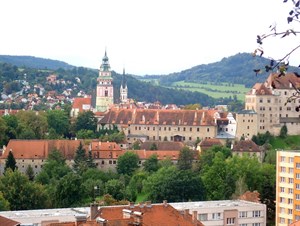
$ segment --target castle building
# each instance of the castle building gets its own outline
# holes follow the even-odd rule
[[[128,92],[127,83],[125,75],[125,69],[123,69],[123,73],[122,80],[120,88],[120,102],[123,103],[127,103],[128,99]]]
[[[277,151],[276,176],[276,226],[282,226],[289,225],[293,222],[300,220],[300,154],[299,150],[287,151]]]
[[[299,94],[294,87],[299,87],[300,83],[300,77],[293,73],[288,73],[285,75],[281,75],[277,73],[271,73],[264,83],[258,83],[254,85],[251,91],[246,94],[245,101],[245,110],[254,110],[257,114],[257,133],[264,133],[268,131],[274,135],[279,135],[282,126],[286,125],[288,130],[288,135],[295,135],[300,134],[300,118],[299,107],[300,103]],[[243,135],[253,134],[250,131]]]
[[[113,86],[113,78],[112,78],[110,66],[106,51],[105,50],[105,54],[102,59],[102,63],[100,67],[98,79],[97,77],[96,99],[96,107],[95,107],[97,112],[104,112],[108,110],[110,106],[114,103]]]

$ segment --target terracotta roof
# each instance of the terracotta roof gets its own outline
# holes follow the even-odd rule
[[[205,150],[212,147],[213,146],[222,146],[222,144],[220,140],[215,138],[207,138],[200,142],[200,146],[202,150]]]
[[[140,149],[150,150],[150,149],[154,142],[156,145],[158,150],[162,151],[163,150],[181,150],[184,146],[185,145],[181,142],[174,142],[166,141],[158,142],[150,141],[146,141],[141,144]]]
[[[249,201],[252,202],[261,203],[260,200],[259,196],[261,195],[256,191],[250,192],[252,191],[247,191],[238,198],[241,200]]]
[[[6,109],[0,109],[0,116],[7,115],[13,115],[17,114],[20,110]]]
[[[155,125],[177,125],[200,126],[211,125],[215,126],[216,124],[214,117],[214,115],[218,110],[177,110],[155,109],[116,109],[114,108],[107,112],[103,118],[99,122],[99,124],[103,123],[108,124],[132,124]]]
[[[166,204],[151,204],[128,206],[101,207],[98,216],[103,219],[107,220],[108,224],[106,225],[121,225],[119,226],[136,225],[133,223],[142,222],[141,226],[142,225],[153,226],[161,225],[168,226],[202,226],[202,223],[196,219],[196,213],[193,219],[193,216],[187,212],[181,213],[170,205],[166,203]]]
[[[48,157],[49,152],[55,149],[60,150],[66,159],[73,159],[76,150],[80,144],[81,140],[19,140],[11,139],[1,157],[2,158],[7,158],[8,154],[10,150],[13,152],[14,158],[19,159],[43,159]]]
[[[116,151],[120,151],[122,150],[119,145],[115,142],[106,142],[96,141],[92,141],[91,144],[91,149],[92,151],[105,150],[111,151],[112,150]]]
[[[240,141],[232,147],[234,148],[231,150],[234,152],[260,152],[260,150],[258,146],[259,145],[257,145],[251,140],[242,140]]]
[[[273,73],[271,74],[270,74],[265,83],[267,87],[271,87],[274,89],[293,89],[293,86],[292,88],[291,83],[298,87],[300,86],[300,77],[293,73],[288,73],[283,76],[278,76],[281,74],[277,73]]]
[[[72,107],[74,109],[79,109],[79,112],[81,112],[85,110],[90,110],[90,109],[92,102],[91,97],[85,97],[81,98],[77,97],[79,98],[74,98],[73,104]],[[85,104],[87,106],[89,106],[88,109],[84,109]]]
[[[8,218],[4,217],[0,215],[0,225],[7,226],[19,226],[20,224],[20,222],[15,221]]]
[[[290,224],[289,226],[300,226],[300,220],[296,221]]]
[[[253,89],[246,94],[259,95],[272,95],[272,91],[265,86],[265,85],[261,83],[257,83],[251,88]]]

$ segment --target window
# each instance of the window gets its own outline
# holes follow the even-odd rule
[[[289,188],[288,191],[289,194],[293,194],[293,189],[291,188]]]
[[[253,211],[253,217],[260,217],[261,215],[260,211]]]
[[[284,187],[280,187],[280,192],[283,193],[285,192],[285,188]]]
[[[289,157],[289,162],[292,163],[294,162],[294,158],[293,157]]]
[[[295,208],[298,212],[300,209],[300,205],[295,205]]]
[[[213,213],[212,215],[212,219],[215,220],[221,219],[221,213]]]
[[[285,162],[285,156],[281,156],[280,160],[281,158],[281,162]]]
[[[207,214],[198,214],[198,220],[203,221],[207,221]]]
[[[253,223],[252,226],[261,226],[261,224],[259,223]]]
[[[291,215],[293,214],[293,210],[292,209],[288,209],[288,214]]]
[[[284,197],[280,197],[280,203],[285,203],[285,198]]]
[[[296,168],[299,169],[300,169],[300,163],[296,163]]]
[[[247,216],[247,211],[243,211],[239,212],[239,218],[246,218]]]
[[[280,182],[285,182],[285,177],[280,177]]]
[[[293,184],[294,183],[294,179],[293,178],[289,178],[289,184]]]
[[[235,223],[235,218],[227,218],[226,223],[227,221],[227,225],[234,225]]]
[[[293,168],[289,168],[289,173],[293,173]]]
[[[300,190],[300,184],[296,183],[296,190]]]
[[[284,213],[285,211],[286,210],[282,207],[280,207],[280,213]]]
[[[296,173],[296,179],[300,179],[300,173]]]
[[[297,199],[295,200],[300,200],[300,194],[296,194],[295,198]]]
[[[286,172],[286,168],[285,167],[281,167],[281,171],[280,169],[281,172]]]
[[[288,204],[293,204],[293,199],[289,198],[288,199]]]
[[[239,224],[239,226],[247,226],[247,224],[243,223],[245,224]]]

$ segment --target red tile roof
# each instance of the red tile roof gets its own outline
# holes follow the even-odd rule
[[[146,141],[142,143],[140,147],[141,150],[145,149],[146,150],[150,150],[151,146],[155,143],[158,151],[159,150],[161,151],[164,150],[181,150],[184,146],[185,145],[181,142],[177,142],[163,141],[159,142],[155,141]]]
[[[234,148],[231,150],[234,152],[261,152],[258,146],[259,145],[257,145],[251,140],[242,140],[240,141],[232,147]]]
[[[92,98],[90,97],[85,97],[81,98],[77,97],[79,98],[74,98],[73,104],[72,107],[74,109],[79,109],[79,112],[81,112],[85,110],[90,110],[90,109],[92,102]],[[85,106],[89,108],[87,109],[85,109]]]
[[[4,217],[0,215],[0,225],[3,226],[19,226],[20,224],[20,222],[15,221],[8,218]]]
[[[141,225],[154,226],[160,225],[169,226],[202,226],[203,224],[195,218],[197,216],[192,217],[192,215],[187,212],[181,213],[170,205],[166,203],[167,204],[154,204],[136,205],[131,207],[129,206],[123,206],[101,207],[100,212],[97,216],[108,221],[108,225],[119,225],[121,226],[134,225],[134,223],[141,222],[140,226]]]
[[[108,124],[132,124],[155,125],[181,125],[200,126],[211,125],[215,126],[216,124],[214,117],[217,110],[176,110],[154,109],[116,109],[114,108],[107,112],[103,118],[99,122],[99,124],[103,123]]]
[[[200,142],[200,146],[202,151],[212,147],[213,146],[223,146],[220,140],[215,138],[207,138]]]
[[[300,85],[300,77],[297,76],[293,73],[288,73],[281,77],[279,73],[271,73],[267,79],[265,83],[267,87],[271,87],[275,89],[292,89],[294,88],[290,85],[293,84],[297,87],[299,87]]]
[[[246,94],[261,95],[272,95],[272,91],[265,86],[265,85],[261,83],[257,83],[251,88],[253,89]]]
[[[55,149],[59,150],[63,154],[66,159],[73,159],[76,150],[80,144],[81,140],[19,140],[11,139],[8,144],[5,150],[0,158],[7,158],[8,154],[10,150],[13,152],[14,158],[19,159],[44,159],[48,157],[49,152]]]

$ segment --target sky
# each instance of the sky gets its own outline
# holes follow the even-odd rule
[[[252,52],[259,46],[256,42],[256,35],[269,32],[269,25],[275,24],[285,30],[289,28],[286,21],[288,14],[292,7],[291,2],[285,3],[281,0],[155,0],[25,0],[1,0],[0,5],[0,55],[25,55],[60,60],[75,66],[80,66],[92,68],[99,68],[106,49],[112,70],[121,73],[125,69],[126,73],[135,75],[166,74],[177,72],[199,65],[213,63],[241,52]],[[266,57],[282,57],[297,42],[296,38],[290,37],[284,45],[277,43],[285,40],[272,38],[263,45]],[[296,62],[291,58],[291,64],[296,66]],[[299,53],[295,53],[294,58],[299,58]]]

